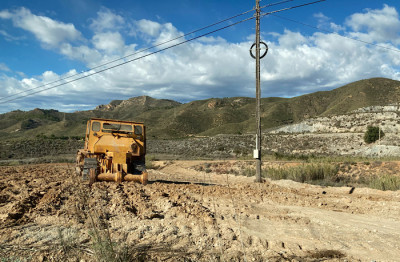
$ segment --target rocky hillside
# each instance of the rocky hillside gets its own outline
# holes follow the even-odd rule
[[[0,115],[0,131],[1,139],[22,139],[38,137],[80,137],[84,135],[86,121],[92,117],[96,117],[140,121],[145,122],[148,132],[149,139],[181,138],[191,136],[213,136],[219,134],[244,134],[254,132],[255,126],[254,114],[255,108],[255,99],[243,97],[227,98],[214,98],[190,102],[184,104],[174,101],[143,96],[131,98],[127,100],[115,100],[106,105],[101,105],[92,110],[69,113],[65,113],[54,110],[35,109],[27,112],[15,111]],[[289,124],[299,124],[286,128],[298,129],[302,132],[329,132],[349,129],[353,132],[358,132],[368,123],[372,121],[368,115],[371,112],[363,112],[363,117],[354,110],[376,106],[383,106],[400,102],[400,81],[381,78],[376,78],[355,82],[331,91],[319,92],[292,98],[263,98],[261,111],[263,130],[271,130]],[[392,114],[390,122],[381,122],[396,129],[398,124],[393,122],[396,117],[393,112],[387,112]]]
[[[270,133],[362,133],[366,131],[368,125],[374,125],[379,126],[386,133],[393,133],[398,134],[400,131],[400,104],[392,104],[394,105],[380,106],[373,106],[361,108],[342,115],[334,115],[307,119],[295,124],[288,125],[278,128]]]

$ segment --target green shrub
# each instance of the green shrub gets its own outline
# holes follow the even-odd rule
[[[30,119],[28,119],[21,122],[21,129],[26,130],[33,129],[39,126],[40,126],[40,122],[36,120]]]
[[[256,172],[255,168],[251,168],[247,167],[247,168],[242,169],[239,174],[240,175],[250,177],[255,176]]]
[[[381,138],[385,135],[383,131],[378,127],[374,126],[369,126],[368,125],[367,130],[364,135],[364,141],[368,144],[372,143],[376,141],[380,138]]]
[[[315,164],[310,164],[302,165],[294,167],[286,168],[270,168],[263,172],[263,176],[276,180],[283,179],[288,179],[299,182],[306,182],[321,181],[325,180],[331,182],[339,182],[338,174],[339,169],[338,165],[331,164],[325,163],[319,163]]]
[[[374,178],[370,181],[368,186],[375,189],[384,190],[391,190],[393,191],[400,190],[400,177],[391,175],[387,175],[383,176],[377,177]]]

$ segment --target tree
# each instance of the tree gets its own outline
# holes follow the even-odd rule
[[[40,122],[36,120],[32,119],[28,119],[21,122],[21,129],[23,130],[27,130],[37,128],[39,125],[40,127]]]
[[[368,144],[372,143],[376,141],[384,136],[384,132],[378,127],[374,126],[367,126],[367,130],[364,135],[364,141]]]

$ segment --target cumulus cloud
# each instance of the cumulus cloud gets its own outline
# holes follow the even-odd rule
[[[248,51],[254,40],[254,35],[242,42],[232,43],[218,36],[214,35],[170,49],[98,74],[93,74],[102,67],[79,75],[89,77],[35,95],[36,107],[56,108],[62,110],[80,110],[94,108],[97,104],[107,103],[114,99],[126,99],[133,96],[148,95],[158,98],[174,99],[182,102],[213,97],[240,96],[254,96],[254,88],[255,62],[250,57]],[[377,77],[386,77],[400,80],[400,53],[340,37],[334,33],[325,33],[317,32],[310,35],[286,29],[282,32],[264,32],[268,37],[269,52],[261,62],[262,96],[281,96],[288,97],[316,91],[327,90],[364,78]],[[82,61],[89,69],[120,57],[133,54],[138,43],[128,43],[118,25],[128,24],[125,19],[107,9],[102,9],[92,23],[93,36],[85,44],[77,45],[58,42],[60,53],[70,59]],[[382,9],[368,10],[352,15],[342,24],[333,24],[330,19],[321,13],[314,16],[318,21],[348,36],[367,37],[388,48],[397,49],[396,43],[400,44],[397,26],[400,22],[396,9],[385,5]],[[134,28],[138,42],[161,43],[184,34],[171,23],[161,23],[144,19],[131,22],[130,28]],[[0,90],[3,95],[12,94],[62,78],[73,80],[78,72],[73,69],[63,75],[48,71],[37,77],[24,77],[21,81],[3,74],[0,78],[0,84],[8,87]],[[17,101],[15,108],[29,108],[33,99]],[[112,28],[99,22],[101,17],[117,27]],[[121,62],[139,56],[133,56],[106,66],[114,66]],[[2,12],[0,16],[8,17],[10,13]],[[376,24],[370,23],[368,19],[376,19]],[[11,104],[1,110],[13,108]],[[386,16],[386,20],[380,21],[382,15]]]
[[[7,10],[3,10],[1,11],[0,12],[0,18],[4,19],[8,19],[12,18],[13,14],[11,13]]]
[[[300,33],[298,32],[293,32],[289,30],[285,29],[284,34],[280,35],[279,34],[278,42],[279,40],[279,45],[286,48],[290,48],[292,49],[297,47],[298,46],[308,42],[307,38]]]
[[[159,33],[162,27],[162,26],[160,23],[145,19],[142,19],[135,22],[134,23],[135,27],[137,31],[143,34],[148,35],[152,37],[156,37]]]
[[[31,13],[31,11],[23,7],[12,11],[4,10],[0,12],[0,18],[5,19],[12,19],[14,26],[21,28],[30,32],[34,34],[37,39],[44,44],[52,47],[56,47],[61,43],[67,41],[73,41],[78,39],[81,37],[81,33],[77,30],[73,24],[69,23],[65,23],[54,20],[48,17],[35,15]]]
[[[119,15],[115,14],[110,10],[106,8],[102,8],[97,14],[96,18],[91,20],[90,28],[94,30],[96,32],[102,32],[106,31],[119,29],[125,22],[124,18]]]
[[[285,87],[281,89],[271,90],[275,95],[282,96],[292,96],[314,91],[323,90],[364,78],[379,76],[384,76],[379,69],[381,59],[379,52],[374,54],[372,51],[365,47],[360,46],[359,43],[349,40],[344,40],[335,34],[329,34],[315,33],[313,36],[308,38],[308,43],[294,46],[290,43],[286,45],[282,45],[283,41],[279,41],[280,46],[275,43],[270,43],[270,51],[266,66],[267,70],[263,71],[262,77],[265,82],[269,82],[274,85]],[[280,37],[285,37],[291,33],[287,31]]]
[[[105,33],[99,33],[95,35],[94,36],[92,40],[93,44],[96,49],[105,51],[109,53],[114,53],[123,50],[123,49],[125,45],[123,38],[119,32],[107,32]]]
[[[163,42],[168,42],[168,44],[175,44],[185,39],[183,37],[178,40],[170,41],[176,38],[180,37],[184,35],[184,33],[180,32],[177,28],[170,23],[166,23],[162,24],[157,22],[145,19],[140,19],[142,20],[134,21],[132,27],[132,32],[131,30],[132,35],[138,36],[148,43],[154,45],[159,45],[165,43]],[[162,48],[166,46],[160,47]]]
[[[74,46],[68,43],[65,43],[60,46],[60,53],[64,55],[70,59],[84,62],[88,67],[92,67],[97,65],[102,61],[103,57],[103,56],[98,50],[91,48],[85,45],[75,46]]]
[[[329,24],[330,18],[324,15],[324,14],[320,12],[313,15],[315,16],[313,17],[317,18],[318,22],[318,26],[320,27],[323,26],[327,26],[325,25]]]
[[[175,26],[172,25],[172,23],[164,23],[157,38],[155,41],[155,44],[159,44],[176,38],[183,35],[183,33],[179,31],[178,30]]]
[[[399,15],[396,9],[385,4],[382,9],[374,10],[367,10],[363,13],[357,13],[350,16],[347,20],[346,24],[352,28],[356,32],[352,32],[351,35],[359,38],[365,41],[388,42],[392,42],[396,44],[400,44],[400,24]]]
[[[6,64],[2,63],[0,63],[0,71],[10,72],[11,71]]]

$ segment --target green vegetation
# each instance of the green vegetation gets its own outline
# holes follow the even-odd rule
[[[36,138],[32,139],[28,138],[23,141],[23,143],[17,140],[12,140],[0,141],[0,160],[8,160],[6,161],[16,160],[36,158],[46,158],[42,160],[46,162],[52,161],[61,162],[65,162],[64,159],[74,159],[76,155],[77,149],[82,148],[84,143],[82,140],[71,138],[66,139],[54,138],[45,139],[43,138]]]
[[[80,257],[85,251],[90,250],[89,254],[95,258],[95,261],[104,262],[120,262],[137,261],[133,258],[138,257],[133,253],[141,253],[137,256],[145,257],[142,253],[137,251],[134,247],[129,247],[126,243],[127,233],[120,242],[112,238],[112,237],[107,214],[102,209],[97,207],[98,203],[93,204],[91,201],[91,191],[86,189],[81,183],[77,188],[76,195],[77,203],[73,214],[77,220],[83,222],[88,229],[90,240],[87,246],[81,243],[81,235],[79,231],[66,228],[62,230],[60,228],[58,231],[61,252],[60,253],[60,261],[70,261],[70,258]]]
[[[292,180],[297,182],[313,184],[325,186],[340,186],[349,185],[373,188],[380,190],[400,190],[400,176],[392,175],[377,175],[357,178],[350,176],[344,175],[352,166],[356,166],[358,162],[349,161],[344,162],[303,162],[302,164],[290,167],[276,167],[263,168],[262,173],[262,177],[277,180],[285,179]],[[223,170],[221,171],[214,167],[212,171],[219,173],[224,173],[224,172],[251,177],[255,177],[255,167],[244,167],[238,171],[230,170]],[[380,165],[380,161],[374,161],[371,165]],[[204,171],[204,168],[199,167],[198,171]],[[369,162],[364,162],[365,165],[370,165]]]
[[[303,182],[312,183],[316,182],[331,183],[336,183],[342,181],[338,176],[339,167],[337,164],[321,163],[313,163],[311,164],[305,164],[298,166],[287,168],[286,169],[280,168],[269,168],[263,172],[263,176],[276,180],[281,179],[289,179],[298,182],[305,183]]]
[[[300,154],[286,154],[275,152],[270,156],[265,156],[264,159],[267,160],[290,161],[302,161],[306,163],[351,163],[362,162],[367,165],[369,165],[371,161],[400,161],[399,157],[394,156],[374,157],[352,156],[347,156],[349,155],[344,156],[336,155],[332,156],[322,155],[316,155],[312,154],[308,155]]]
[[[379,128],[381,127],[372,126],[368,126],[367,129],[367,130],[364,135],[364,141],[369,144],[372,143],[373,143],[379,139],[380,139],[385,135],[383,131]]]
[[[93,225],[91,230],[89,234],[92,240],[92,249],[96,258],[96,261],[103,262],[125,262],[131,261],[131,256],[130,251],[127,245],[120,243],[114,242],[111,238],[108,226],[106,229],[100,229],[95,225]]]
[[[369,180],[368,182],[368,186],[375,189],[384,190],[391,190],[395,191],[396,190],[400,190],[400,177],[398,176],[389,175],[385,175],[383,176],[375,177]]]
[[[184,104],[174,101],[143,96],[131,98],[127,100],[115,100],[106,105],[99,106],[94,110],[65,113],[54,110],[35,109],[27,112],[21,111],[15,111],[0,115],[0,131],[2,140],[11,138],[22,139],[42,134],[48,137],[70,137],[81,136],[85,133],[86,121],[90,118],[95,117],[139,121],[145,122],[149,138],[157,139],[186,137],[190,135],[209,136],[220,134],[243,134],[254,131],[254,111],[255,99],[243,97],[217,98],[195,101]],[[400,100],[399,81],[382,78],[375,78],[355,82],[331,91],[314,93],[292,98],[262,98],[262,121],[264,130],[304,120],[306,118],[348,113],[353,110],[363,107],[393,103]]]
[[[286,168],[267,168],[262,170],[262,177],[271,179],[276,180],[286,179],[291,180],[298,182],[305,183],[320,184],[329,185],[343,185],[343,183],[347,182],[347,179],[338,176],[339,166],[338,164],[324,163],[304,163],[304,164],[297,166]],[[255,168],[245,168],[238,174],[246,176],[255,176]]]
[[[55,139],[66,140],[73,140],[84,141],[84,136],[55,136],[53,133],[51,136],[47,136],[44,134],[40,134],[36,135],[36,138],[41,139],[52,139],[57,140]]]
[[[40,127],[40,122],[32,119],[25,119],[27,120],[23,120],[21,124],[21,129],[23,130],[27,130],[37,128],[39,125]]]

